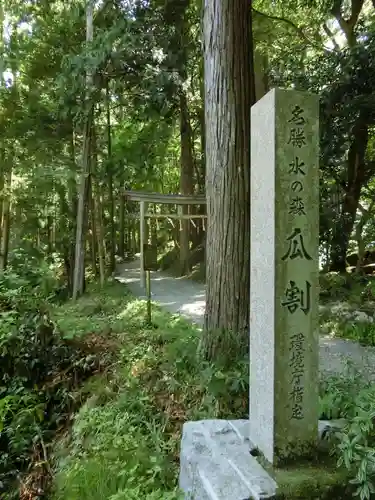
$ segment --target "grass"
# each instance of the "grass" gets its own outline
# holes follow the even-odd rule
[[[372,323],[358,323],[338,322],[333,326],[335,327],[334,332],[337,337],[355,341],[364,346],[375,347],[375,325]]]
[[[222,366],[198,363],[196,353],[199,331],[182,318],[165,313],[157,307],[153,307],[153,328],[147,327],[145,303],[131,296],[123,285],[111,282],[102,290],[94,286],[77,302],[55,307],[52,312],[54,320],[64,336],[73,339],[88,335],[99,337],[112,346],[116,344],[116,358],[105,373],[92,378],[82,389],[86,402],[75,416],[71,432],[57,442],[53,500],[139,500],[180,499],[177,487],[179,464],[179,449],[182,426],[185,421],[206,418],[245,418],[247,413],[248,375],[247,360],[233,364],[229,370]],[[107,346],[103,340],[103,351]]]

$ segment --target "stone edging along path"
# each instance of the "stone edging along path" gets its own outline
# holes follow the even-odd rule
[[[205,286],[185,278],[177,278],[162,272],[151,272],[151,281],[152,299],[172,314],[180,314],[199,326],[203,325],[205,306]],[[321,372],[341,373],[345,371],[347,360],[351,361],[356,368],[366,377],[375,380],[375,347],[364,347],[355,342],[343,339],[333,338],[328,335],[321,335],[320,340],[320,368]],[[144,298],[144,293],[139,282],[140,271],[138,260],[132,262],[118,265],[115,275],[116,280],[127,285],[131,292],[135,295]]]

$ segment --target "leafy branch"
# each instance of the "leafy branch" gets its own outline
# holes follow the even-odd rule
[[[286,18],[265,13],[258,10],[252,7],[253,12],[256,14],[269,19],[287,24],[289,26],[294,29],[305,42],[310,45],[318,49],[328,53],[332,53],[332,50],[325,46],[321,46],[315,41],[308,36],[301,27],[297,26],[294,22]]]

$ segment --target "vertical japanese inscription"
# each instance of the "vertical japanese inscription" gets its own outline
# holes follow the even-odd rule
[[[287,144],[293,146],[293,159],[289,163],[288,173],[291,177],[288,215],[295,221],[295,225],[285,240],[285,251],[281,258],[282,262],[312,261],[310,249],[306,247],[303,231],[306,214],[306,206],[304,196],[304,180],[309,166],[305,162],[303,152],[307,142],[305,129],[306,121],[304,114],[304,109],[297,105],[291,111],[291,115],[288,121],[290,125]],[[289,373],[290,379],[289,398],[291,402],[290,420],[302,420],[304,416],[303,406],[304,394],[305,354],[305,337],[302,332],[294,334],[290,331],[289,344]],[[287,315],[303,314],[306,318],[309,314],[311,309],[311,282],[307,279],[301,279],[298,275],[291,275],[288,280],[281,302],[282,307]]]
[[[293,160],[289,165],[289,174],[291,174],[295,177],[301,178],[301,180],[294,180],[290,186],[293,193],[289,205],[289,214],[295,216],[306,215],[305,208],[305,203],[303,197],[294,194],[304,190],[302,179],[306,174],[306,165],[300,155],[301,154],[299,150],[306,145],[306,135],[303,127],[306,123],[304,116],[304,111],[300,106],[296,105],[291,112],[291,117],[287,122],[292,124],[289,133],[289,138],[287,143],[298,149]]]
[[[304,375],[304,353],[305,349],[304,344],[305,337],[301,332],[292,336],[291,335],[289,351],[290,355],[289,360],[289,365],[291,373],[291,387],[289,396],[292,402],[292,406],[291,419],[300,420],[304,418],[303,407],[304,388],[302,380]]]

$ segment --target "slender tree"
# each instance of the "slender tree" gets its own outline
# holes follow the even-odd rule
[[[87,115],[85,120],[81,176],[80,181],[78,201],[76,229],[75,254],[75,260],[73,280],[73,299],[76,300],[79,295],[83,293],[84,288],[85,258],[85,228],[88,211],[88,192],[91,157],[91,149],[90,144],[91,140],[91,130],[93,119],[93,105],[90,96],[86,96]],[[86,20],[86,41],[89,43],[93,41],[93,23],[94,1],[90,0],[87,5]],[[92,89],[93,79],[91,72],[87,72],[87,94]]]

